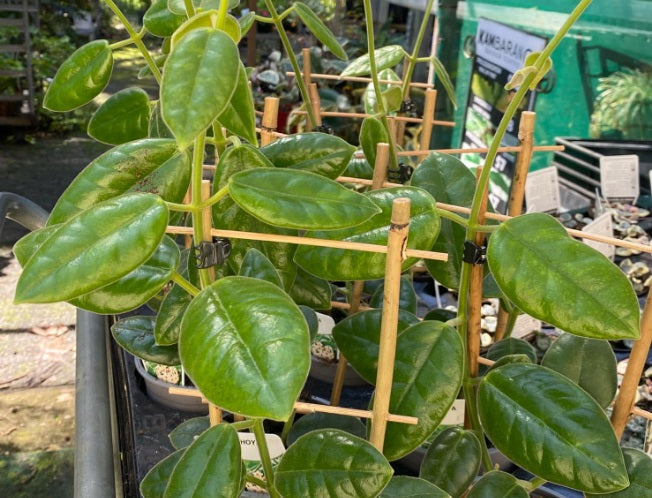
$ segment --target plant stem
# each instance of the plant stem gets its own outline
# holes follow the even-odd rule
[[[118,6],[114,2],[113,0],[106,0],[106,3],[123,24],[130,37],[139,49],[147,64],[159,85],[161,82],[161,74],[154,60],[142,41],[140,36],[136,32]]]
[[[509,312],[507,321],[504,334],[504,339],[510,337],[513,331],[516,320],[519,315],[519,309],[514,309]]]
[[[188,18],[192,17],[195,15],[195,11],[194,6],[192,0],[184,0],[184,4]]]
[[[284,424],[280,437],[284,444],[286,444],[287,438],[292,427],[294,422],[295,416],[295,412],[293,411],[291,415],[287,421]]]
[[[193,207],[200,206],[202,202],[203,161],[204,155],[205,133],[201,133],[195,140],[193,151],[193,155],[191,175],[191,201]],[[197,246],[204,240],[205,236],[203,228],[203,209],[194,208],[192,211],[192,217],[194,244]],[[202,289],[210,285],[211,281],[209,272],[207,268],[199,269],[200,284]]]
[[[112,50],[116,50],[134,43],[134,38],[130,37],[130,38],[113,43],[108,46]],[[146,29],[143,27],[137,34],[137,38],[140,39],[146,34]]]
[[[547,482],[548,481],[538,476],[534,476],[530,481],[526,481],[526,482],[529,487],[528,491],[533,491]]]
[[[416,64],[419,60],[418,55],[426,32],[428,21],[430,17],[430,13],[434,4],[434,0],[428,0],[428,2],[424,12],[424,16],[415,42],[411,56],[409,57],[402,88],[403,98],[406,99],[409,97],[410,88],[410,84]]]
[[[265,476],[267,483],[267,487],[271,498],[281,498],[280,494],[276,490],[274,486],[274,475],[270,456],[263,425],[263,419],[255,419],[253,429],[262,463]]]
[[[398,161],[396,148],[387,117],[387,113],[381,92],[375,56],[375,46],[373,17],[371,7],[371,0],[364,0],[364,7],[366,27],[368,51],[371,77],[377,104],[382,123],[389,138],[390,156],[391,165],[395,169],[398,165]]]
[[[219,123],[215,124],[214,122],[213,127],[214,142],[216,151],[216,163],[219,158],[226,148],[227,140],[223,132],[222,127]]]
[[[445,218],[465,227],[468,225],[468,220],[461,216],[447,210],[439,208],[436,208],[437,213],[439,214],[441,218]]]
[[[172,275],[172,281],[178,285],[187,292],[194,297],[199,294],[200,290],[187,280],[180,274],[178,272],[174,271]]]
[[[254,425],[254,420],[243,420],[245,421],[240,421],[231,423],[230,425],[237,431],[248,429],[252,428]]]
[[[307,114],[313,128],[317,128],[317,123],[309,93],[304,81],[301,76],[302,73],[288,37],[282,23],[282,18],[278,14],[272,0],[265,0],[265,4],[277,29],[280,38],[294,71],[296,80],[301,94],[302,99],[305,105]]]
[[[223,30],[225,26],[225,21],[228,10],[228,0],[224,0],[220,2],[217,21],[216,26],[219,29]],[[188,1],[190,0],[185,0]]]
[[[264,480],[258,478],[250,474],[246,474],[246,480],[251,483],[256,485],[264,489],[267,489],[268,485],[267,484]]]

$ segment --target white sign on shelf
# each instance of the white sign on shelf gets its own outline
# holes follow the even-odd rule
[[[616,155],[614,156],[604,156],[600,157],[600,166],[601,188],[603,197],[610,199],[636,199],[639,194],[639,159],[637,155]]]
[[[560,199],[560,189],[557,168],[552,166],[528,173],[525,186],[525,197],[528,212],[539,212],[558,211],[561,206]]]
[[[518,338],[522,338],[534,332],[540,331],[542,326],[542,321],[534,318],[529,315],[525,314],[521,314],[516,318],[512,332],[510,337]]]
[[[611,237],[613,237],[613,223],[611,213],[605,212],[593,221],[585,226],[582,231],[590,234]],[[584,243],[600,252],[613,261],[615,254],[615,246],[608,244],[587,239],[583,239]]]

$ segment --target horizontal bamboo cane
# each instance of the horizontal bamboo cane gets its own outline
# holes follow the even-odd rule
[[[311,73],[311,78],[318,79],[358,82],[365,83],[370,83],[373,81],[371,78],[354,76],[342,77],[338,75]],[[432,88],[435,86],[430,83],[412,82],[408,85],[415,88]],[[395,85],[399,86],[403,84],[403,81],[387,80],[380,79],[378,83]],[[286,76],[293,77],[297,74],[294,72],[286,72]]]
[[[327,111],[320,111],[320,116],[325,117],[340,117],[356,119],[362,119],[375,116],[371,114],[349,112]],[[394,116],[395,121],[419,124],[423,122],[422,118],[409,117],[405,116]],[[454,127],[455,123],[451,121],[439,120],[434,120],[430,121],[433,125]],[[294,111],[293,112],[299,115],[304,115],[308,112],[300,110]]]
[[[485,147],[481,148],[465,148],[445,149],[423,150],[400,151],[396,154],[399,156],[426,156],[432,153],[457,154],[482,153],[487,153],[489,149]],[[563,151],[565,146],[557,145],[539,145],[532,148],[533,152],[546,152]],[[513,152],[517,153],[521,151],[521,146],[506,146],[498,148],[497,152],[501,153],[508,152]],[[363,153],[356,153],[353,157],[364,157]]]

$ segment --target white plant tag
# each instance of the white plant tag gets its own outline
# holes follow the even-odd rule
[[[334,328],[335,324],[334,320],[331,316],[320,313],[316,313],[318,320],[318,329],[317,334],[328,335],[332,335],[332,329]]]
[[[542,324],[541,320],[536,319],[526,314],[522,314],[517,317],[510,337],[522,338],[532,333],[533,332],[537,332],[541,330]]]
[[[607,212],[602,214],[592,222],[586,225],[581,231],[596,235],[611,237],[613,237],[613,223],[611,214]],[[608,244],[587,239],[583,239],[584,243],[600,252],[613,261],[615,254],[615,246]]]
[[[248,461],[261,461],[259,450],[254,433],[238,432],[241,448],[242,459]],[[265,434],[266,439],[271,459],[279,457],[285,452],[285,448],[281,439],[277,434]]]
[[[527,212],[539,212],[558,211],[561,206],[559,182],[557,168],[553,166],[528,173],[525,188],[525,196],[527,208]]]
[[[610,199],[636,199],[639,194],[639,159],[637,155],[617,155],[615,156],[604,156],[600,157],[600,165],[601,187],[603,197]]]
[[[461,399],[456,399],[446,415],[440,424],[447,425],[464,425],[465,407],[465,400]]]

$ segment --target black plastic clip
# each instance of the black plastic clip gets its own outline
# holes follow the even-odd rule
[[[411,166],[403,163],[399,163],[397,169],[388,168],[387,172],[387,176],[388,180],[393,182],[404,183],[409,181],[415,169]]]
[[[410,99],[409,98],[401,102],[401,106],[400,107],[399,112],[405,114],[412,116],[416,116],[417,112],[417,107],[415,103]]]
[[[463,254],[463,261],[467,263],[476,265],[486,263],[486,246],[478,246],[473,242],[466,239],[464,243]]]
[[[231,252],[231,243],[228,238],[218,237],[214,237],[213,242],[205,241],[201,242],[198,246],[193,246],[196,265],[197,268],[202,269],[224,264]]]
[[[332,135],[334,134],[334,131],[332,127],[322,124],[323,125],[319,125],[316,129],[316,131]]]

